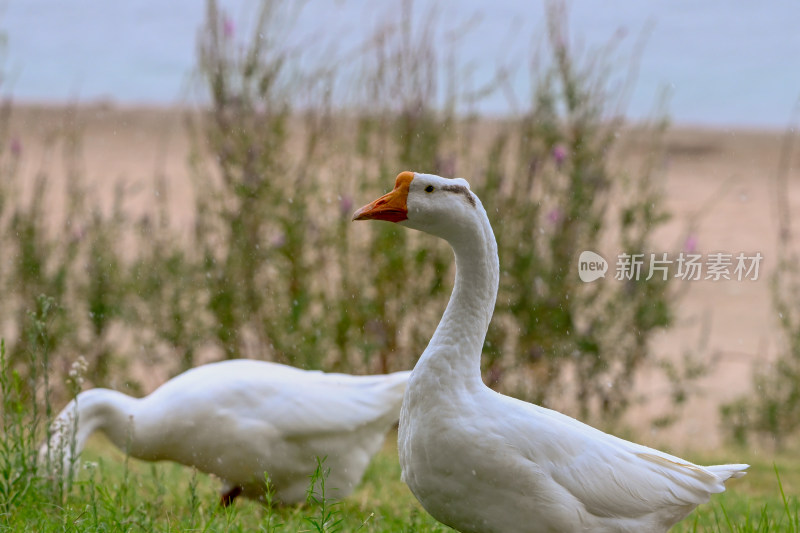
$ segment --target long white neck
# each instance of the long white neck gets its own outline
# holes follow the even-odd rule
[[[78,457],[91,434],[98,430],[102,430],[116,446],[124,451],[128,440],[132,437],[132,420],[138,400],[116,391],[98,388],[82,392],[63,409],[52,424],[49,445],[45,444],[40,452],[40,460],[45,460],[45,453],[50,453],[50,465],[56,465],[62,461],[65,468],[72,462],[72,457]]]
[[[451,378],[457,381],[480,381],[480,358],[485,337],[493,313],[499,282],[499,264],[496,241],[486,213],[480,205],[475,209],[474,223],[457,228],[446,237],[454,251],[456,263],[455,285],[445,312],[429,344],[418,362],[418,367],[427,367],[441,379]]]

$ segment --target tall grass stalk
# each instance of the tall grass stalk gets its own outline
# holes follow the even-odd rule
[[[797,533],[800,528],[800,511],[798,508],[798,503],[796,497],[793,503],[794,509],[792,510],[790,502],[786,495],[777,465],[773,463],[773,466],[776,478],[787,520],[790,533]]]
[[[342,523],[343,519],[339,516],[340,512],[336,501],[331,499],[326,484],[330,469],[324,466],[326,458],[322,458],[316,457],[316,467],[310,478],[310,482],[307,494],[307,502],[317,509],[317,515],[305,517],[317,533],[334,533],[342,529]]]

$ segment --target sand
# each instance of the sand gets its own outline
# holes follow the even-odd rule
[[[697,354],[712,363],[708,375],[697,382],[697,394],[684,408],[681,420],[656,438],[686,447],[703,448],[720,444],[718,405],[752,390],[751,376],[754,366],[765,367],[784,346],[772,301],[770,279],[775,269],[778,249],[777,176],[783,133],[778,131],[717,130],[694,128],[675,128],[669,135],[669,155],[665,186],[666,200],[674,219],[665,228],[665,238],[687,226],[695,225],[697,251],[704,254],[721,252],[752,255],[759,251],[763,258],[757,281],[680,281],[689,285],[680,302],[677,326],[660,336],[652,347],[656,353],[675,358],[685,349],[698,351],[706,322],[709,329],[706,347]],[[800,213],[800,168],[796,163],[788,181],[788,199],[791,212]]]
[[[681,411],[679,419],[666,429],[650,430],[649,422],[667,407],[668,385],[653,371],[644,373],[637,384],[645,403],[632,409],[628,422],[642,441],[652,444],[667,444],[674,447],[700,449],[721,444],[718,405],[750,390],[753,365],[768,365],[783,344],[772,304],[769,281],[777,256],[776,176],[783,132],[673,127],[668,136],[668,162],[664,173],[666,202],[674,218],[658,233],[659,248],[645,252],[663,252],[681,249],[687,228],[694,238],[698,252],[761,253],[763,257],[758,281],[681,281],[685,286],[675,327],[657,338],[652,347],[654,355],[677,361],[687,349],[711,363],[709,373],[691,388],[695,393]],[[134,212],[145,212],[157,196],[154,175],[164,175],[171,197],[180,199],[171,208],[172,222],[185,228],[190,224],[192,205],[185,193],[189,182],[188,155],[190,147],[180,111],[167,109],[121,109],[108,106],[82,107],[77,114],[81,141],[78,163],[87,187],[108,205],[117,181],[123,180],[131,194],[126,207]],[[57,177],[68,171],[59,145],[47,140],[53,130],[68,121],[65,109],[31,106],[14,108],[8,134],[23,154],[19,171],[23,183],[29,183],[34,173],[43,169]],[[795,156],[795,167],[789,178],[789,200],[793,213],[800,213],[800,167]],[[705,347],[701,348],[704,327],[709,327]]]

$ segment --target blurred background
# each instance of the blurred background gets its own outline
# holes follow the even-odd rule
[[[563,410],[596,426],[627,432],[647,443],[696,448],[757,441],[768,449],[796,447],[800,422],[800,296],[792,218],[800,206],[800,154],[795,146],[800,110],[800,4],[791,0],[767,2],[561,2],[395,1],[380,4],[355,0],[123,2],[8,0],[2,6],[0,169],[1,322],[9,366],[28,389],[60,406],[77,388],[102,385],[141,395],[187,367],[223,358],[248,357],[281,361],[305,367],[363,373],[410,369],[430,337],[449,297],[453,265],[449,250],[440,243],[381,224],[350,225],[351,211],[389,189],[397,172],[408,169],[467,178],[483,200],[498,236],[502,276],[496,316],[484,350],[484,378],[493,388]],[[667,279],[614,280],[615,258],[621,253],[678,254],[763,254],[758,279],[688,281],[677,278],[674,264]],[[577,277],[577,256],[585,249],[599,251],[611,264],[608,278],[584,285]],[[69,374],[78,359],[85,368],[79,385]]]
[[[578,0],[569,3],[569,33],[578,45],[588,48],[604,44],[614,37],[623,38],[640,54],[635,88],[626,113],[635,120],[649,117],[658,94],[667,91],[671,119],[680,124],[785,128],[797,99],[800,71],[795,67],[800,50],[800,7],[792,0],[774,0],[765,5],[717,0],[699,4],[690,1],[637,4],[616,0],[598,6],[594,1]],[[184,104],[188,87],[187,81],[195,65],[196,37],[205,15],[204,3],[191,0],[177,0],[166,5],[152,0],[110,5],[84,0],[54,4],[45,0],[5,1],[3,20],[10,46],[6,49],[4,89],[24,102],[104,101],[125,104]],[[469,69],[471,81],[476,87],[490,82],[501,68],[511,71],[511,86],[518,100],[528,92],[530,81],[518,67],[528,62],[531,47],[543,39],[545,2],[496,1],[489,7],[484,2],[447,0],[438,2],[418,0],[414,4],[414,24],[424,25],[432,13],[440,22],[434,45],[450,48]],[[359,0],[325,0],[316,2],[299,2],[291,40],[317,58],[344,55],[359,49],[368,40],[387,9]],[[228,0],[218,3],[230,16],[237,39],[248,39],[260,4],[254,0]],[[501,90],[482,97],[477,109],[494,115],[513,112],[515,106]]]

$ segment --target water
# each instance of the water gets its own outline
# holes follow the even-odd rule
[[[649,2],[574,0],[570,6],[572,37],[587,48],[605,42],[620,29],[627,35],[623,49],[631,50],[645,27],[649,29],[629,113],[634,118],[650,116],[658,97],[665,89],[669,92],[669,111],[676,122],[728,126],[785,127],[800,94],[800,1],[778,0],[757,3],[740,0],[656,0]],[[4,66],[6,75],[1,89],[19,101],[80,101],[109,100],[124,104],[170,104],[185,101],[192,85],[190,75],[195,59],[195,38],[204,16],[203,0],[141,0],[119,1],[77,0],[7,0],[0,22],[8,37]],[[436,3],[444,39],[454,42],[464,63],[469,62],[472,82],[476,87],[488,81],[501,65],[518,71],[510,86],[518,101],[524,99],[529,79],[523,68],[532,42],[540,42],[543,26],[542,2],[495,0],[490,4],[476,0],[444,0]],[[309,44],[322,57],[330,46],[342,53],[356,48],[366,37],[376,21],[387,18],[388,6],[378,12],[368,0],[312,0],[301,10],[294,35],[298,42]],[[243,38],[248,20],[255,13],[255,0],[220,0],[235,22],[235,38]],[[481,101],[480,110],[493,113],[513,113],[514,107],[506,94],[496,93]],[[416,0],[418,25],[427,17],[434,0]]]

